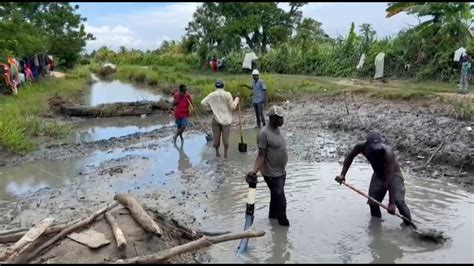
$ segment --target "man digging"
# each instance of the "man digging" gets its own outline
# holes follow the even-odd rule
[[[382,142],[382,137],[380,133],[376,132],[372,132],[368,134],[366,141],[355,145],[344,161],[341,174],[335,178],[341,184],[345,180],[345,176],[355,157],[359,154],[363,154],[367,159],[371,165],[374,171],[370,182],[369,191],[369,196],[382,203],[388,189],[389,195],[389,204],[387,209],[390,214],[395,215],[395,207],[399,209],[400,214],[404,216],[411,221],[410,211],[405,202],[405,189],[404,180],[398,163],[392,148]],[[382,218],[380,207],[376,203],[369,200],[367,203],[369,204],[372,217]],[[410,225],[410,222],[404,220],[404,225]]]

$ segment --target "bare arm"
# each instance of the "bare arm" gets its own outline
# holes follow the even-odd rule
[[[363,152],[363,149],[365,145],[365,143],[360,143],[354,146],[354,147],[346,157],[343,164],[343,168],[340,175],[344,179],[347,172],[352,163],[354,158],[359,154]]]
[[[235,110],[235,109],[237,106],[239,102],[239,97],[236,97],[233,101],[232,96],[229,92],[228,97],[228,105],[231,110]]]
[[[210,106],[209,101],[210,94],[208,95],[201,101],[201,105],[207,109],[208,110],[210,110]]]
[[[253,172],[256,174],[259,172],[264,163],[264,158],[265,150],[259,148],[257,157],[255,161]]]

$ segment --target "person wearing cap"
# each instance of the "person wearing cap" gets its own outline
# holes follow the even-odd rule
[[[266,87],[264,81],[259,78],[259,71],[255,68],[252,73],[253,80],[252,83],[252,87],[249,86],[245,86],[252,90],[252,103],[255,111],[257,123],[257,128],[261,128],[262,125],[266,126],[265,117],[263,113],[264,106],[266,103],[267,98],[266,97]]]
[[[288,158],[285,139],[279,128],[283,125],[284,119],[283,108],[277,106],[273,106],[268,110],[269,120],[269,124],[262,129],[257,136],[258,154],[255,162],[253,171],[249,172],[246,177],[246,181],[256,180],[257,174],[260,171],[270,191],[269,219],[278,219],[278,223],[283,226],[289,226],[289,222],[287,218],[286,211],[287,204],[284,192],[284,188],[286,177],[286,167]]]
[[[394,152],[391,147],[383,143],[381,134],[377,132],[370,132],[367,137],[365,142],[360,143],[355,146],[346,157],[343,164],[343,168],[340,174],[337,178],[342,183],[345,179],[346,174],[355,157],[359,154],[364,155],[371,165],[374,171],[369,186],[369,196],[382,203],[388,189],[389,195],[389,199],[388,212],[393,215],[395,212],[395,207],[399,210],[400,214],[411,220],[410,210],[405,202],[405,188],[404,181],[399,164],[397,160]],[[375,203],[369,200],[367,203],[369,204],[372,217],[381,218],[381,214],[380,207]],[[404,220],[406,226],[410,223]]]
[[[230,129],[232,121],[232,110],[235,110],[239,102],[239,96],[238,92],[234,100],[231,93],[224,90],[224,84],[221,80],[217,80],[215,84],[216,90],[212,92],[203,99],[201,103],[206,109],[212,111],[213,115],[212,122],[212,132],[214,136],[213,145],[216,151],[216,157],[220,157],[219,149],[221,137],[223,142],[224,150],[224,158],[227,158],[228,153]]]
[[[179,87],[179,92],[174,94],[173,106],[175,107],[175,122],[177,127],[177,131],[172,141],[176,144],[177,137],[179,136],[183,145],[184,140],[182,135],[184,132],[188,123],[189,112],[189,108],[192,103],[192,98],[187,92],[186,85],[182,84]]]

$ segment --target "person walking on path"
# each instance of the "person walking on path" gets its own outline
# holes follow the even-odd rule
[[[212,122],[212,132],[214,136],[213,145],[216,151],[216,157],[220,157],[219,149],[220,145],[221,137],[223,142],[224,150],[224,158],[227,159],[228,153],[230,129],[232,121],[232,112],[237,106],[239,102],[239,92],[233,100],[231,93],[224,90],[224,82],[218,79],[215,83],[216,90],[212,92],[208,95],[201,101],[201,105],[208,110],[212,111],[213,115]]]
[[[187,87],[182,83],[179,87],[179,92],[175,93],[174,96],[173,106],[175,107],[175,120],[177,128],[177,132],[173,138],[173,142],[176,144],[177,137],[180,137],[182,143],[184,142],[183,135],[184,132],[188,123],[189,111],[190,104],[192,104],[192,100],[191,96],[187,92]]]
[[[269,110],[269,124],[260,131],[257,137],[258,152],[253,171],[249,172],[246,177],[246,181],[256,180],[259,170],[270,190],[269,219],[278,219],[278,223],[283,226],[289,226],[289,222],[286,213],[287,204],[284,189],[286,177],[286,167],[288,160],[288,156],[286,148],[286,142],[284,137],[279,128],[284,124],[284,113],[283,108],[276,106],[272,106]]]
[[[369,186],[369,196],[375,198],[378,202],[382,202],[388,189],[389,195],[388,213],[395,215],[395,208],[396,206],[401,214],[411,221],[411,216],[410,211],[405,201],[405,186],[404,181],[399,164],[391,147],[383,143],[381,134],[377,132],[372,132],[367,135],[366,141],[355,145],[354,147],[346,157],[343,164],[343,168],[339,176],[336,177],[341,184],[345,179],[346,174],[355,157],[359,154],[363,154],[367,159],[371,165],[374,171]],[[369,204],[372,217],[382,218],[382,216],[379,205],[369,200],[366,204]],[[410,222],[404,220],[404,225],[410,225]]]
[[[266,91],[266,87],[264,81],[259,78],[259,72],[256,68],[252,73],[253,80],[251,87],[247,85],[240,85],[248,88],[252,90],[252,103],[255,111],[257,123],[256,129],[266,125],[265,118],[263,112],[265,105],[267,101]]]

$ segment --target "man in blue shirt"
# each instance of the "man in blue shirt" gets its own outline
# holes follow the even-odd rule
[[[259,129],[262,125],[264,126],[266,125],[265,118],[263,112],[264,106],[266,103],[267,98],[266,97],[266,88],[265,84],[263,80],[259,79],[259,72],[256,68],[252,73],[253,78],[252,87],[252,104],[253,104],[256,115],[257,122],[257,126]]]

